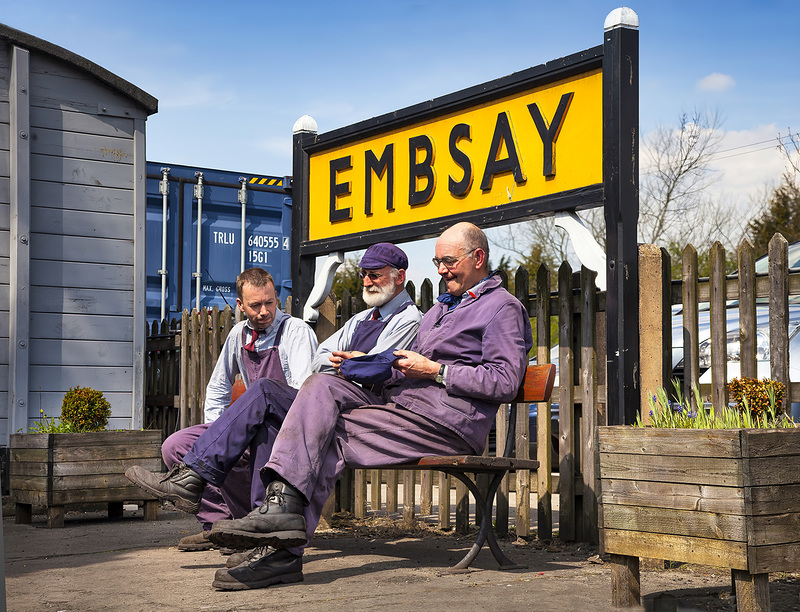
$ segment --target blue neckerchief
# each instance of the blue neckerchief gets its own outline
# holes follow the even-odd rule
[[[442,303],[448,306],[448,310],[454,309],[461,301],[463,296],[456,296],[446,292],[438,296],[437,300]]]
[[[453,309],[461,302],[463,298],[463,294],[460,296],[456,296],[446,292],[438,296],[437,300],[442,303],[448,306],[448,311]],[[482,283],[488,279],[493,275],[491,274],[485,277],[474,286],[476,286]]]

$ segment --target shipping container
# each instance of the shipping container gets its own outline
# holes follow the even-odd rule
[[[284,303],[291,290],[290,259],[291,202],[287,178],[152,162],[147,162],[146,295],[147,321],[178,318],[183,309],[235,306],[236,297],[235,278],[244,268],[263,267],[273,275],[280,301]]]

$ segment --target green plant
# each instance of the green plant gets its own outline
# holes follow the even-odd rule
[[[665,389],[659,388],[650,399],[649,426],[665,428],[716,429],[757,428],[761,429],[798,427],[789,416],[777,410],[779,405],[778,390],[768,378],[760,383],[766,390],[767,404],[758,410],[752,409],[746,392],[742,397],[740,405],[724,407],[721,411],[705,406],[698,388],[694,386],[691,398],[683,397],[679,381],[674,380],[674,400],[669,397]],[[639,413],[635,425],[640,428],[645,426]]]
[[[104,397],[102,392],[86,387],[72,387],[65,395],[62,402],[61,422],[70,424],[75,432],[87,432],[103,430],[108,423],[108,419],[111,414],[110,404]]]
[[[43,409],[40,409],[40,421],[33,424],[29,427],[28,433],[42,434],[47,433],[69,433],[75,431],[70,423],[60,421],[60,419],[56,417],[50,418],[45,414]],[[18,432],[22,432],[21,428]]]

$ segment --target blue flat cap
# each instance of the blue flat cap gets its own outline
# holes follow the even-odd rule
[[[359,264],[362,269],[378,269],[386,266],[390,266],[399,269],[407,270],[408,264],[408,259],[404,251],[390,243],[383,242],[372,245],[366,251],[361,259]]]

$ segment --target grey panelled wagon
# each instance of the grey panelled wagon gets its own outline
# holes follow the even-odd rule
[[[0,24],[0,445],[8,446],[10,433],[25,431],[41,413],[58,416],[63,395],[72,386],[88,386],[102,391],[113,407],[109,427],[120,429],[141,429],[144,385],[142,368],[145,336],[145,126],[147,117],[157,111],[157,99],[90,61],[53,44]]]

